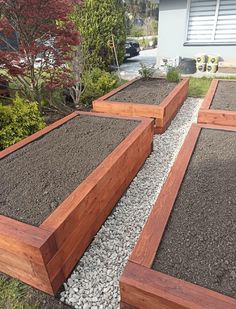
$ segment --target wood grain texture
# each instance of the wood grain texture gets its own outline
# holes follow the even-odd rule
[[[152,120],[147,127],[146,121],[131,133],[127,140],[120,144],[117,148],[65,201],[40,227],[52,231],[59,249],[56,255],[47,265],[50,278],[54,278],[58,270],[62,269],[66,277],[69,274],[78,260],[83,254],[85,250],[125,190],[140,168],[151,151],[153,131]]]
[[[136,308],[133,306],[126,304],[122,302],[120,302],[120,308],[123,309],[138,309],[136,306]]]
[[[214,109],[210,109],[210,107],[213,101],[219,82],[219,80],[213,80],[211,84],[207,94],[203,102],[198,114],[198,123],[212,124],[226,126],[236,126],[236,111],[230,111]],[[229,82],[232,80],[224,80],[224,82]]]
[[[143,117],[160,118],[162,117],[163,111],[158,105],[138,104],[133,102],[133,103],[118,102],[108,101],[109,100],[99,101],[97,100],[93,102],[93,111],[100,112],[110,113],[114,115],[120,115],[136,117]]]
[[[141,104],[137,102],[132,102],[128,103],[124,102],[114,102],[109,100],[110,97],[121,90],[126,88],[138,79],[132,81],[125,84],[93,102],[93,111],[104,113],[110,113],[116,115],[147,117],[154,118],[155,120],[155,133],[163,133],[167,128],[174,117],[184,102],[188,95],[189,81],[188,79],[183,79],[170,93],[159,105],[147,104]]]
[[[200,127],[196,125],[193,125],[190,130],[182,148],[178,156],[161,191],[144,228],[134,249],[129,259],[129,260],[133,262],[147,267],[151,267],[154,258],[158,247],[162,237],[167,222],[179,190],[181,184],[183,179],[193,151],[197,141],[198,136],[200,131]]]
[[[212,129],[216,129],[226,131],[236,131],[236,127],[234,126],[224,126],[220,125],[208,124],[199,124],[197,125],[201,128]]]
[[[218,125],[231,126],[236,126],[236,110],[235,112],[231,111],[219,110],[214,110],[210,109],[208,110],[200,110],[198,114],[198,123],[214,124]]]
[[[146,118],[131,118],[140,122],[137,126],[115,149],[68,197],[38,228],[0,215],[0,271],[18,279],[49,294],[54,295],[70,273],[120,198],[152,150],[153,133],[153,120]],[[130,117],[113,117],[115,115],[80,112],[76,112],[42,130],[0,153],[2,158],[30,143],[78,115],[86,115],[126,119],[130,120]]]
[[[198,139],[201,129],[211,129],[232,131],[236,132],[236,127],[229,127],[217,125],[197,124],[193,124],[187,136],[179,154],[159,195],[151,213],[146,223],[122,275],[120,279],[121,303],[135,309],[232,309],[236,308],[236,299],[224,295],[211,290],[164,274],[151,269],[153,261],[164,233],[165,228],[176,199]]]
[[[189,83],[189,79],[183,79],[175,88],[166,99],[167,102],[163,101],[162,107],[164,108],[164,124],[167,124],[170,120],[174,118],[176,114],[182,105],[183,102],[187,99],[188,95]]]
[[[53,294],[48,274],[45,265],[44,259],[50,258],[50,255],[41,253],[41,248],[48,239],[50,243],[51,234],[47,231],[17,221],[0,215],[0,271],[5,273],[33,286],[49,294]],[[55,247],[53,249],[50,254],[55,254]]]
[[[143,266],[130,262],[129,261],[120,280],[121,302],[128,304],[138,309],[236,309],[236,300],[218,293],[178,279],[153,270]]]

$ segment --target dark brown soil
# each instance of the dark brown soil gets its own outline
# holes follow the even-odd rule
[[[172,90],[176,87],[177,83],[167,81],[163,79],[156,79],[155,78],[146,80],[142,79],[136,81],[132,84],[117,93],[109,98],[108,101],[123,102],[131,103],[152,104],[159,105],[163,101],[165,97],[169,95]]]
[[[0,163],[0,214],[37,226],[41,224],[56,207],[101,163],[127,136],[138,124],[138,122],[126,120],[110,118],[90,116],[78,116],[60,127],[52,131],[43,137],[8,156],[2,159]]]
[[[208,288],[232,297],[236,297],[236,133],[216,130],[204,129],[201,134],[177,198],[163,238],[159,248],[153,265],[153,269],[201,286]]]
[[[25,308],[46,309],[72,309],[72,307],[60,302],[59,297],[59,295],[56,297],[51,296],[35,289],[29,286],[22,283],[19,283],[19,291],[20,295],[17,297],[21,296],[21,301],[24,305],[25,306],[21,309]],[[7,303],[6,307],[3,309],[14,308],[18,308],[14,302],[14,299],[4,299]],[[0,280],[5,282],[15,280],[17,283],[17,280],[0,273]],[[2,301],[3,303],[3,298]]]
[[[219,81],[215,95],[212,103],[210,107],[212,109],[227,110],[232,111],[236,111],[236,81]]]

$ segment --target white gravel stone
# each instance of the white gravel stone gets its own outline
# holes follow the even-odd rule
[[[74,307],[82,309],[97,308],[104,308],[119,309],[119,287],[118,282],[121,274],[146,220],[174,161],[180,149],[188,131],[192,123],[197,121],[197,113],[202,100],[192,98],[188,98],[178,113],[171,125],[165,133],[161,135],[155,135],[154,140],[154,149],[152,153],[146,161],[143,167],[133,181],[127,191],[120,200],[110,216],[106,221],[85,253],[77,265],[71,276],[64,285],[64,290],[61,294],[61,299]]]

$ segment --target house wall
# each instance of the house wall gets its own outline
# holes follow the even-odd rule
[[[159,11],[159,24],[158,45],[158,49],[157,64],[159,64],[161,58],[174,58],[179,56],[183,57],[187,57],[194,58],[195,54],[203,53],[217,55],[221,56],[223,60],[230,61],[236,61],[236,46],[184,46],[186,39],[187,15],[187,0],[160,0]]]

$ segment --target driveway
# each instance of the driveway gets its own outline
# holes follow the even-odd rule
[[[144,63],[146,65],[150,67],[156,64],[157,53],[157,49],[151,49],[149,50],[145,50],[140,52],[140,55],[133,58],[127,59],[125,63],[121,65],[120,69],[121,73],[121,76],[123,79],[130,80],[140,75],[139,74],[138,72],[140,68],[140,63]]]

